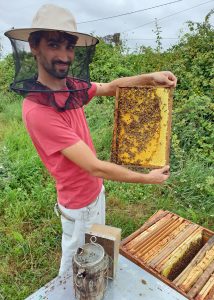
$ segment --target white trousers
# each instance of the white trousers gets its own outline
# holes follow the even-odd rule
[[[62,244],[61,242],[62,250],[61,264],[60,266],[59,275],[63,274],[68,270],[72,268],[72,258],[75,253],[77,249],[85,243],[85,232],[89,229],[91,225],[95,223],[100,224],[105,224],[105,191],[103,186],[102,189],[96,200],[86,207],[78,209],[68,209],[64,207],[58,203],[59,208],[63,215],[61,215],[62,231]]]

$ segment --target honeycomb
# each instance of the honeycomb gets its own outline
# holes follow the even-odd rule
[[[111,161],[121,165],[127,165],[139,167],[161,167],[169,163],[169,153],[171,126],[172,88],[162,87],[155,87],[145,86],[143,87],[118,87],[116,99],[114,121],[114,129],[111,154]]]

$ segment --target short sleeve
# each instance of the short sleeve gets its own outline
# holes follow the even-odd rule
[[[89,88],[88,92],[89,102],[96,94],[97,87],[95,83],[91,83],[91,87]]]
[[[76,143],[82,139],[78,136],[72,128],[72,127],[67,124],[60,114],[58,114],[53,111],[39,110],[33,109],[27,113],[26,118],[26,126],[33,141],[36,147],[38,147],[44,151],[46,155],[50,155],[54,153],[62,150]]]

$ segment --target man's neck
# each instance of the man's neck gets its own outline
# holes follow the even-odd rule
[[[52,90],[60,90],[65,88],[66,86],[66,78],[62,79],[55,78],[47,74],[45,75],[47,76],[45,76],[41,74],[40,73],[37,80],[42,84],[46,86]]]

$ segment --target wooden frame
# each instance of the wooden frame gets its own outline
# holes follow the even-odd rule
[[[135,86],[133,87],[118,87],[116,93],[116,97],[114,117],[114,128],[111,153],[111,161],[117,164],[135,167],[148,168],[159,168],[169,163],[171,126],[172,104],[172,98],[173,90],[172,88],[157,86],[158,87],[148,86]]]

